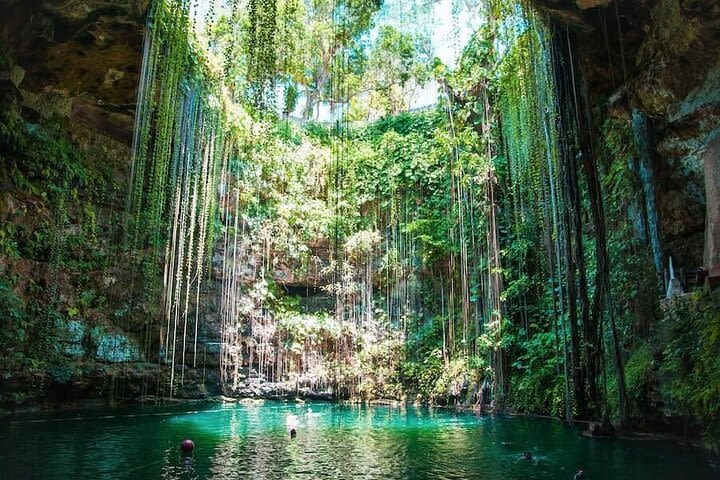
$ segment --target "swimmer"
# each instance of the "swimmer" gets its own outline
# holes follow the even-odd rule
[[[290,431],[290,437],[292,438],[296,438],[297,434],[297,433],[296,429],[292,428]]]
[[[574,477],[574,480],[585,480],[586,478],[584,472],[584,471],[581,467],[577,472]]]
[[[184,439],[180,444],[180,449],[183,454],[187,456],[191,455],[194,448],[194,443],[192,440],[188,439]]]
[[[518,457],[517,462],[528,462],[534,464],[538,462],[532,457],[532,455],[530,451],[525,451],[523,455],[519,458]]]

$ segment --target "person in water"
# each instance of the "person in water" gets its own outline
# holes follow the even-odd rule
[[[573,480],[586,480],[585,473],[584,475],[584,471],[581,467],[574,476]]]
[[[286,425],[289,431],[290,436],[291,438],[295,438],[297,434],[298,422],[298,417],[295,415],[288,415],[286,418]]]
[[[522,457],[520,457],[519,461],[533,461],[532,456],[530,451],[525,451]]]

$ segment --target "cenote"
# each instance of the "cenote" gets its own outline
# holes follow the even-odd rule
[[[561,422],[525,417],[489,416],[420,407],[359,406],[328,403],[288,403],[269,401],[259,404],[204,404],[187,411],[188,405],[171,410],[146,409],[106,412],[89,411],[65,417],[19,419],[2,427],[3,449],[0,455],[3,478],[150,478],[241,478],[266,479],[362,478],[377,479],[571,479],[578,467],[583,467],[589,479],[654,479],[715,478],[718,474],[703,451],[680,448],[667,442],[593,439],[581,437],[581,429],[565,427]],[[196,445],[192,456],[184,457],[177,446],[183,438],[191,438]],[[288,433],[287,416],[298,416],[297,437],[292,440]],[[532,452],[533,462],[519,460],[525,451]]]
[[[0,17],[0,478],[120,478],[645,479],[720,478],[720,136],[720,1],[709,0],[2,0]],[[182,457],[179,446],[186,438],[195,442],[192,456]]]

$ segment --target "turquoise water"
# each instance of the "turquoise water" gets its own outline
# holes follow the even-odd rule
[[[571,479],[579,465],[585,468],[587,479],[697,479],[720,478],[720,473],[702,451],[680,448],[666,442],[605,440],[582,438],[579,429],[569,428],[558,422],[522,417],[479,416],[436,409],[416,408],[349,406],[327,403],[302,404],[267,402],[262,405],[228,405],[210,404],[183,410],[138,409],[121,412],[86,412],[59,418],[13,418],[1,424],[2,448],[0,455],[0,479],[103,479],[107,478],[150,479],[237,479],[352,479]],[[177,444],[186,436],[195,442],[195,450],[191,458],[181,457]],[[298,436],[291,440],[287,428],[287,415],[297,415]],[[526,449],[532,452],[535,462],[517,461]]]

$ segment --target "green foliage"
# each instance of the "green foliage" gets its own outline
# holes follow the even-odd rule
[[[67,363],[64,364],[54,365],[48,369],[48,373],[51,379],[56,383],[63,384],[67,384],[72,378],[75,374],[75,369],[74,365]]]
[[[27,329],[28,326],[24,304],[20,298],[15,294],[13,287],[5,278],[0,278],[0,323],[0,351],[9,357],[12,357],[14,352],[25,342],[28,334]]]
[[[299,97],[299,93],[297,87],[293,84],[291,84],[286,87],[285,91],[284,100],[284,111],[288,114],[294,111],[297,105]]]
[[[18,227],[10,222],[2,221],[0,224],[0,254],[11,259],[16,259],[20,257],[19,247],[16,239]]]
[[[25,135],[27,127],[20,114],[20,95],[14,86],[10,86],[10,82],[6,82],[7,87],[0,91],[0,103],[4,106],[0,113],[0,158],[2,158],[8,153],[23,151],[27,144]],[[12,63],[6,55],[4,51],[0,51],[0,74],[9,78],[13,67]]]
[[[656,366],[653,357],[653,351],[650,345],[646,343],[641,343],[635,347],[629,356],[625,366],[625,376],[628,400],[630,404],[630,412],[632,417],[636,422],[641,423],[645,420],[645,415],[652,402],[651,391],[656,380]],[[617,381],[613,376],[609,383],[608,407],[610,415],[614,417],[618,416],[617,389]]]
[[[403,363],[401,371],[404,385],[410,392],[415,394],[421,400],[433,401],[437,395],[439,381],[443,375],[444,366],[443,362],[441,349],[435,347],[422,361],[407,361]]]
[[[10,376],[19,371],[28,371],[35,372],[42,376],[41,372],[56,367],[61,360],[60,351],[57,341],[57,321],[63,317],[51,306],[39,304],[34,298],[28,305],[15,293],[10,283],[4,278],[0,278],[0,318],[2,318],[2,331],[0,335],[0,361],[2,374]],[[41,392],[43,385],[37,385]],[[28,385],[28,391],[33,389]]]
[[[248,63],[247,77],[251,90],[251,97],[256,107],[261,108],[272,107],[274,99],[275,80],[277,69],[277,49],[275,36],[277,28],[277,0],[249,0],[248,9]]]
[[[444,114],[438,110],[432,109],[432,110],[417,112],[405,112],[397,115],[384,117],[376,121],[369,124],[363,131],[365,137],[369,139],[379,139],[387,132],[392,131],[403,136],[413,133],[421,135],[427,139],[431,139],[435,128],[442,126],[446,119]]]
[[[12,108],[17,106],[11,104],[17,101],[13,100],[4,99],[3,104],[11,103],[0,115],[0,155],[4,152],[17,152],[23,150],[26,145],[26,137],[24,133],[26,126],[19,113],[18,108]]]
[[[442,319],[438,318],[426,325],[407,339],[405,346],[405,360],[401,366],[401,371],[403,384],[409,392],[423,399],[431,401],[437,396],[438,383],[443,374],[444,365],[441,342],[441,331]]]
[[[342,1],[319,0],[308,2],[296,0],[252,0],[246,7],[237,0],[229,2],[231,14],[221,16],[208,27],[210,53],[223,55],[227,81],[236,99],[245,98],[254,110],[275,110],[275,86],[280,79],[286,86],[284,110],[292,113],[300,91],[305,100],[304,117],[310,119],[320,103],[333,100],[338,102],[340,91],[359,90],[363,56],[358,54],[360,38],[370,28],[372,17],[381,4],[375,0],[360,0]],[[351,62],[343,60],[352,57],[358,59]]]
[[[331,143],[331,133],[329,129],[323,125],[319,123],[315,122],[307,122],[304,127],[306,132],[311,139],[318,141],[321,145],[325,146],[329,146]]]
[[[657,288],[653,266],[651,250],[645,240],[641,186],[632,167],[635,153],[629,122],[609,118],[602,126],[603,137],[605,141],[603,155],[607,167],[602,178],[606,210],[606,220],[608,227],[608,242],[609,256],[612,262],[611,275],[612,297],[618,311],[630,313],[629,318],[636,323],[647,323],[654,305]]]
[[[23,153],[23,161],[8,165],[14,186],[29,194],[37,196],[59,210],[69,199],[88,198],[98,194],[102,184],[90,174],[83,154],[72,144],[67,136],[61,132],[59,125],[52,123],[29,130],[24,136],[30,145]],[[52,164],[47,161],[52,158]]]
[[[521,352],[512,366],[518,373],[510,376],[510,381],[507,402],[519,411],[531,413],[549,414],[563,417],[563,403],[564,387],[561,366],[557,354],[557,345],[554,333],[538,332],[528,340],[522,342],[520,346]]]
[[[391,333],[382,336],[371,343],[366,344],[359,355],[359,370],[358,375],[361,380],[358,389],[358,393],[367,399],[384,398],[401,398],[402,388],[399,377],[399,365],[403,350],[403,342]]]
[[[368,55],[367,66],[363,76],[363,84],[373,86],[365,118],[372,112],[377,116],[394,115],[407,108],[408,90],[418,86],[423,86],[429,79],[429,59],[413,36],[407,33],[401,32],[388,24],[380,28],[377,38]],[[359,97],[357,103],[367,103],[366,99]],[[354,118],[358,119],[363,117],[356,113]]]
[[[404,390],[416,400],[443,403],[451,400],[455,401],[472,402],[475,398],[467,397],[466,393],[472,394],[481,383],[484,378],[490,378],[489,365],[483,357],[477,356],[468,357],[460,356],[451,359],[446,363],[443,358],[442,343],[442,323],[447,320],[440,318],[435,318],[433,322],[426,324],[408,338],[405,344],[404,360],[400,366],[400,373]]]
[[[707,445],[716,450],[720,449],[720,309],[717,300],[699,293],[690,296],[677,298],[665,306],[661,325],[663,342],[661,371],[664,375],[668,404],[671,413],[678,415],[693,413],[698,420]]]

